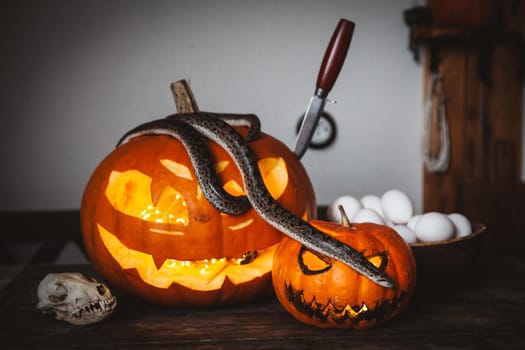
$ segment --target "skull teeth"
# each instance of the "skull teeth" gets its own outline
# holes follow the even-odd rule
[[[111,298],[106,300],[99,300],[91,302],[78,309],[72,313],[72,317],[76,318],[80,318],[84,315],[88,314],[99,313],[108,314],[113,312],[116,306],[116,297]]]
[[[88,278],[83,274],[75,272],[68,272],[64,273],[49,273],[40,281],[37,291],[38,302],[36,306],[38,310],[53,317],[58,320],[62,320],[75,325],[86,325],[101,321],[112,313],[116,307],[117,303],[116,299],[105,285],[92,278]]]

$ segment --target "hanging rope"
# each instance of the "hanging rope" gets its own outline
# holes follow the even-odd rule
[[[428,95],[424,104],[424,125],[423,148],[423,159],[426,169],[431,173],[444,173],[448,168],[450,160],[450,143],[449,128],[446,115],[445,104],[442,81],[442,77],[440,73],[432,73],[429,83]],[[434,158],[430,151],[430,137],[432,126],[432,119],[434,108],[434,103],[437,99],[437,115],[439,124],[440,138],[440,147],[439,154]]]

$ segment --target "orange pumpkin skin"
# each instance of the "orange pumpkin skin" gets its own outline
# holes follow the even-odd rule
[[[339,261],[324,261],[304,248],[301,244],[287,237],[283,238],[275,254],[272,274],[275,293],[280,302],[287,311],[298,320],[306,324],[322,328],[367,329],[387,321],[399,313],[407,304],[411,298],[415,289],[416,277],[416,265],[411,249],[395,231],[388,227],[369,223],[357,224],[347,227],[334,223],[315,220],[309,221],[313,226],[362,252],[369,260],[389,275],[395,283],[395,287],[390,289],[382,287],[370,281]]]
[[[115,288],[150,302],[178,306],[205,307],[244,302],[258,297],[271,291],[271,265],[274,252],[283,235],[266,223],[251,209],[239,216],[232,216],[218,212],[202,195],[186,150],[178,140],[165,136],[145,136],[136,138],[114,150],[96,168],[85,189],[81,205],[81,226],[85,248],[96,271]],[[250,144],[259,162],[267,187],[280,204],[304,218],[316,217],[316,208],[314,192],[306,172],[297,158],[285,145],[271,136],[261,133],[260,137]],[[221,179],[226,190],[233,194],[243,189],[240,173],[228,154],[215,143],[207,141]],[[257,251],[257,255],[251,263],[245,253]],[[264,167],[275,172],[265,176]],[[245,128],[238,128],[242,134]]]

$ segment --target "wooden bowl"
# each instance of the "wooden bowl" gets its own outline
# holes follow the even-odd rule
[[[436,242],[421,242],[410,244],[416,261],[417,267],[418,281],[426,282],[441,281],[445,279],[455,278],[463,276],[470,271],[476,264],[481,249],[482,239],[486,230],[485,224],[475,223],[473,226],[473,232],[468,236]]]

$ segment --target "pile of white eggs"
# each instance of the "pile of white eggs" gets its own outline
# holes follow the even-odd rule
[[[435,212],[429,212],[415,215],[413,202],[403,191],[393,189],[386,192],[380,197],[375,195],[366,195],[359,199],[349,195],[340,197],[335,200],[328,206],[327,213],[329,221],[341,222],[341,216],[338,206],[342,205],[351,223],[363,223],[368,222],[390,226],[409,244],[420,242],[434,242],[446,240],[456,237],[463,237],[469,235],[472,231],[471,222],[463,215],[458,213],[446,214]]]

